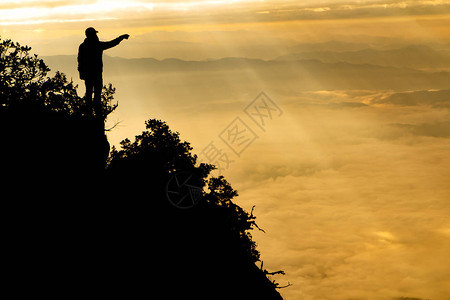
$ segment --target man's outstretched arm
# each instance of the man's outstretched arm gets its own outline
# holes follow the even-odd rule
[[[104,50],[117,46],[123,39],[128,39],[129,37],[129,35],[128,34],[124,34],[113,40],[105,42],[100,42],[103,51]]]

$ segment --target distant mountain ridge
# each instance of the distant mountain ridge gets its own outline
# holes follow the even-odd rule
[[[375,65],[414,68],[446,68],[450,67],[450,52],[443,50],[435,50],[430,47],[422,45],[413,45],[396,49],[385,50],[381,50],[370,48],[354,51],[345,51],[341,52],[331,51],[312,51],[288,54],[276,58],[275,60],[282,61],[295,61],[305,59],[317,59],[326,63],[345,62],[357,64],[371,64]]]
[[[174,58],[159,60],[152,58],[127,58],[111,57],[104,55],[104,68],[105,78],[131,78],[135,78],[138,74],[142,80],[144,74],[150,80],[156,76],[171,76],[176,77],[180,80],[193,80],[192,74],[211,74],[211,76],[201,77],[202,82],[213,80],[220,81],[221,76],[229,82],[234,80],[237,84],[241,84],[243,75],[245,80],[250,80],[247,74],[254,74],[267,85],[275,84],[290,87],[300,86],[305,89],[389,89],[400,90],[423,89],[446,89],[450,80],[450,72],[426,70],[420,70],[408,67],[380,65],[363,60],[359,63],[342,61],[326,62],[316,58],[291,60],[266,60],[237,57],[231,57],[212,60],[192,61],[186,61]],[[76,56],[54,56],[45,58],[51,68],[57,69],[74,78],[78,78]],[[370,50],[369,53],[380,53],[375,50]],[[397,53],[389,50],[385,53]],[[434,61],[434,66],[439,62]]]
[[[396,49],[382,50],[372,48],[368,48],[352,51],[340,51],[323,50],[300,52],[283,55],[271,60],[265,60],[256,58],[236,57],[226,57],[214,59],[196,60],[186,60],[175,58],[156,59],[151,57],[137,58],[112,57],[104,54],[105,66],[116,66],[120,65],[125,71],[130,69],[134,71],[138,70],[142,70],[148,67],[156,67],[161,71],[172,71],[175,67],[177,71],[188,70],[205,70],[211,68],[221,67],[228,68],[247,66],[255,67],[281,65],[285,62],[297,62],[318,61],[325,64],[342,63],[372,65],[386,67],[409,68],[426,68],[426,69],[450,67],[450,51],[446,50],[436,50],[430,47],[422,45],[412,45],[405,47]],[[53,56],[42,57],[51,65],[59,65],[66,69],[76,66],[76,55],[57,55]]]

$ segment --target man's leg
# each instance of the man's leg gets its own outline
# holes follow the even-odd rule
[[[103,117],[103,110],[101,100],[101,95],[103,86],[103,82],[102,77],[99,77],[94,80],[93,88],[94,94],[94,99],[93,104],[95,113],[97,118],[99,117]]]
[[[94,90],[94,81],[91,79],[85,79],[86,94],[85,95],[86,102],[91,110],[90,113],[91,115],[93,106],[92,101],[92,94]]]
[[[85,79],[85,83],[86,91],[85,96],[86,100],[90,101],[92,100],[92,96],[94,85],[94,81],[91,79]]]

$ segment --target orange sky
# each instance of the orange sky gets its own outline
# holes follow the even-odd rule
[[[129,57],[143,57],[148,52],[142,44],[175,39],[172,35],[147,36],[154,31],[165,32],[215,32],[222,31],[235,32],[234,36],[239,40],[239,31],[245,30],[260,33],[268,42],[291,45],[304,40],[313,42],[343,38],[350,39],[359,39],[361,35],[370,36],[387,36],[418,41],[450,42],[450,2],[437,0],[410,1],[347,1],[343,0],[305,1],[147,1],[140,0],[126,1],[97,0],[73,1],[68,0],[20,1],[5,0],[0,5],[1,35],[5,38],[12,38],[29,44],[41,55],[73,54],[77,44],[83,39],[83,29],[89,26],[96,27],[104,39],[112,38],[124,32],[129,33],[133,38],[126,49],[114,49],[113,55]],[[211,42],[199,39],[195,42]]]

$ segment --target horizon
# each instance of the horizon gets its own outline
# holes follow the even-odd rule
[[[90,26],[97,27],[101,41],[111,39],[125,32],[129,32],[131,36],[126,47],[117,47],[109,51],[111,56],[130,57],[148,57],[163,58],[168,51],[168,56],[184,59],[208,55],[214,58],[228,56],[240,56],[263,57],[269,55],[276,56],[278,52],[286,52],[286,48],[302,42],[315,43],[334,40],[361,43],[435,43],[450,43],[449,24],[450,4],[446,1],[353,1],[339,0],[298,2],[290,1],[184,1],[193,5],[180,6],[178,1],[153,1],[81,1],[12,1],[6,0],[0,7],[0,14],[3,18],[1,36],[19,41],[30,46],[41,56],[75,54],[78,46],[84,39],[84,29]],[[171,43],[185,43],[180,49],[171,49]]]
[[[234,56],[212,57],[203,58],[195,59],[185,59],[177,57],[169,57],[157,58],[152,56],[134,57],[129,57],[116,55],[114,56],[104,53],[102,57],[113,58],[117,58],[129,60],[149,59],[153,59],[158,61],[171,60],[171,59],[176,60],[199,62],[219,60],[223,59],[242,58],[246,59],[253,60],[269,61],[278,59],[280,56],[275,57],[271,58],[255,58],[243,56]],[[369,46],[366,48],[362,48],[358,50],[354,50],[336,51],[336,53],[357,52],[368,50],[377,50],[381,52],[385,51],[400,50],[407,48],[420,48],[422,47],[434,49],[436,46],[439,50],[442,47],[450,47],[450,43],[443,42],[439,44],[430,45],[425,43],[407,43],[399,45],[393,45],[392,48],[378,48],[373,46]],[[43,58],[51,57],[78,56],[74,53],[72,54],[64,54],[42,55],[38,55]],[[313,43],[313,45],[335,43],[340,43],[340,41],[334,40],[330,40],[319,43]],[[298,47],[306,44],[299,43],[292,47]],[[326,51],[319,51],[322,52],[335,52],[331,50]],[[294,54],[296,53],[288,52],[285,54]],[[298,58],[301,60],[306,58]],[[300,50],[299,54],[303,53]]]
[[[278,291],[287,300],[402,299],[448,299],[450,292],[449,252],[450,248],[450,185],[450,52],[450,2],[443,0],[388,0],[254,1],[177,1],[29,0],[17,1],[7,0],[0,3],[1,37],[27,45],[55,71],[62,71],[78,85],[78,92],[81,97],[85,88],[77,70],[76,56],[86,28],[92,26],[97,29],[100,40],[107,41],[125,33],[131,37],[103,54],[104,63],[103,84],[112,83],[119,106],[108,118],[107,127],[117,126],[107,133],[110,144],[118,147],[121,140],[140,134],[144,129],[144,121],[153,118],[163,120],[186,141],[190,142],[200,161],[221,164],[222,170],[213,175],[223,175],[239,193],[236,203],[249,212],[255,204],[256,223],[267,232],[251,231],[265,266],[270,270],[284,270],[287,275],[274,277],[282,286],[289,282],[293,285]],[[242,128],[247,134],[244,145],[234,145],[228,137],[233,128]],[[214,145],[227,159],[208,161],[208,152]],[[138,59],[175,62],[168,67],[139,63]],[[236,63],[232,58],[257,61]]]

